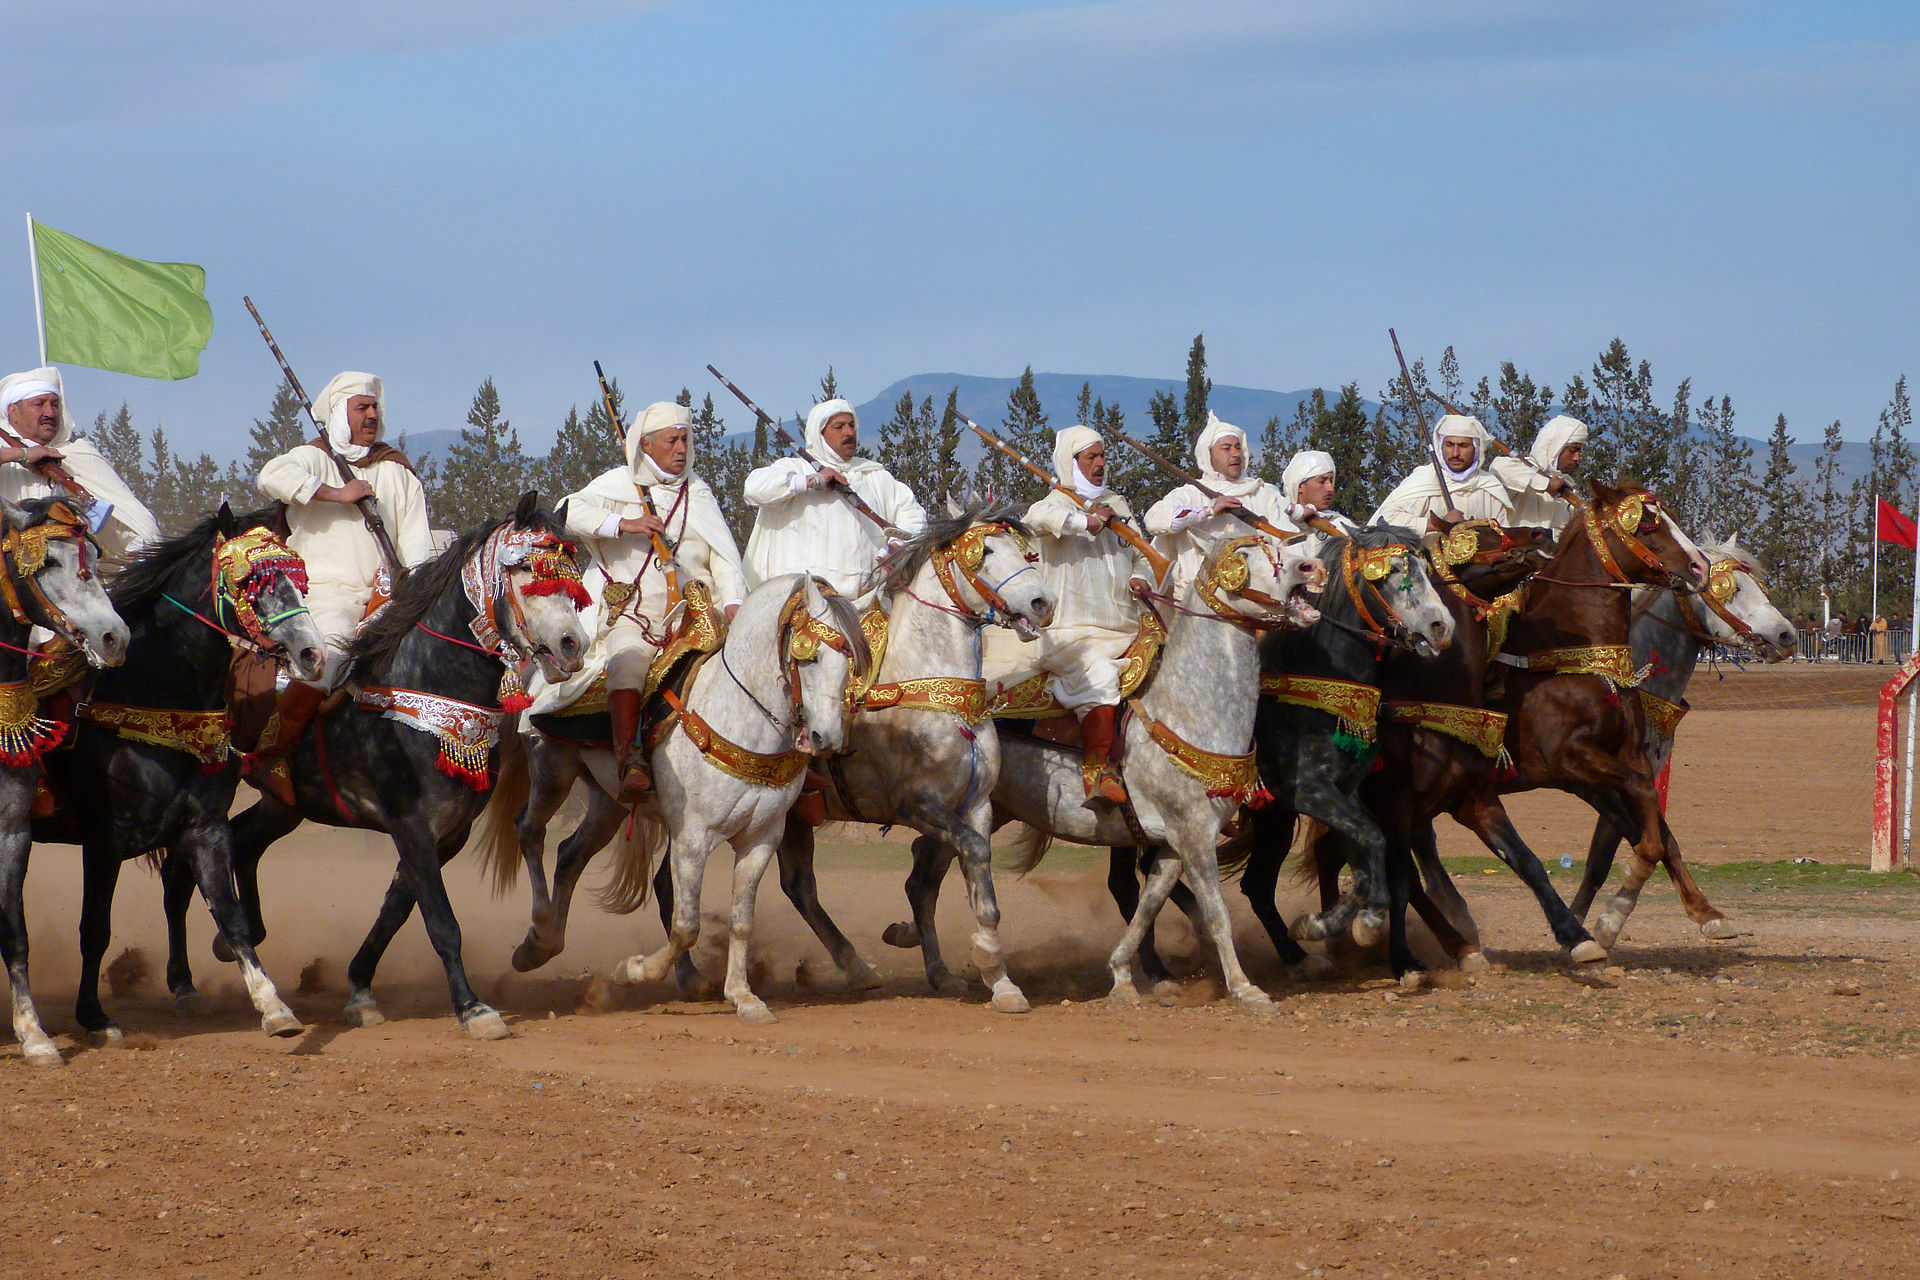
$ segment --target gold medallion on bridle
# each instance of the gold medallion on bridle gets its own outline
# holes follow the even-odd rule
[[[1348,553],[1354,558],[1359,574],[1369,581],[1377,582],[1385,578],[1393,571],[1395,558],[1409,554],[1407,548],[1396,544],[1377,548],[1365,549],[1356,548]]]
[[[1711,565],[1707,593],[1715,603],[1725,605],[1737,592],[1736,572],[1738,567],[1731,560],[1724,560]]]
[[[1478,549],[1478,537],[1475,530],[1465,527],[1457,527],[1446,536],[1442,545],[1442,555],[1447,565],[1460,565],[1472,560]]]
[[[1615,510],[1613,520],[1615,526],[1621,533],[1631,535],[1639,530],[1646,505],[1641,495],[1633,495],[1624,499]]]
[[[789,640],[789,654],[795,662],[810,662],[818,658],[819,640],[810,630],[796,629]]]

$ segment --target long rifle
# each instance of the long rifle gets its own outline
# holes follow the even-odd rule
[[[1565,477],[1549,471],[1534,461],[1530,456],[1517,452],[1498,439],[1493,439],[1489,433],[1491,449],[1497,449],[1500,454],[1514,459],[1550,481],[1564,481]],[[1438,393],[1428,389],[1423,393],[1453,414],[1463,416],[1458,408]],[[1584,505],[1569,487],[1555,495],[1577,510]]]
[[[1394,331],[1390,326],[1389,333],[1402,373],[1404,385],[1413,408],[1425,442],[1425,447],[1434,467],[1436,481],[1446,511],[1455,509],[1446,481],[1446,466],[1427,424],[1419,395],[1415,391],[1408,368]]]
[[[1116,438],[1130,446],[1169,474],[1184,481],[1211,499],[1219,499],[1223,495],[1152,449],[1123,432],[1115,432]],[[1255,530],[1284,542],[1292,541],[1303,535],[1284,531],[1242,506],[1225,509],[1222,514],[1233,516]],[[1307,522],[1318,531],[1337,537],[1346,537],[1346,532],[1316,515]]]
[[[1084,511],[1092,505],[1071,488],[1060,484],[1053,476],[962,414],[958,414],[960,421],[982,438],[985,442],[1045,482],[1052,489],[1064,495]],[[1157,551],[1144,537],[1116,517],[1105,525],[1118,537],[1139,552],[1153,571],[1156,580],[1164,581],[1171,562]]]
[[[706,369],[774,433],[781,445],[791,451],[792,456],[804,462],[817,474],[823,471],[822,465],[795,442],[780,423],[764,411],[735,384],[718,371],[714,365],[708,364]],[[912,535],[893,525],[877,513],[844,482],[834,481],[828,484],[829,490],[858,513],[870,520],[889,538],[904,539]]]
[[[93,532],[98,533],[113,510],[113,504],[92,495],[57,459],[47,458],[30,465],[25,462],[24,454],[32,447],[3,426],[0,426],[0,445],[21,449],[23,455],[20,464],[42,477],[53,486],[88,502],[86,513]]]
[[[249,296],[242,298],[281,369],[284,378],[299,399],[317,430],[317,446],[337,468],[343,486],[351,482],[351,472],[335,452],[327,437],[325,425],[319,421],[303,388]],[[406,571],[378,511],[377,500],[370,495],[356,501],[366,528],[375,541],[383,560],[387,563],[393,585],[397,586]]]
[[[676,565],[660,531],[655,531],[649,534],[654,555],[661,567],[667,583],[670,606],[679,602],[681,598]],[[609,384],[600,363],[596,358],[594,365],[604,404],[617,441],[624,453],[626,442],[626,430]],[[635,487],[646,515],[659,519],[648,486],[636,480]]]

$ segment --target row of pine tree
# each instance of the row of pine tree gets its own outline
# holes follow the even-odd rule
[[[1657,396],[1652,370],[1616,337],[1590,367],[1557,388],[1506,363],[1468,387],[1450,346],[1430,373],[1420,361],[1377,393],[1371,414],[1357,383],[1311,393],[1290,419],[1247,425],[1259,475],[1277,482],[1288,457],[1301,447],[1323,449],[1336,459],[1338,508],[1362,519],[1426,453],[1417,417],[1433,422],[1439,400],[1479,417],[1503,446],[1523,453],[1549,418],[1563,412],[1586,422],[1592,433],[1583,470],[1589,476],[1638,480],[1665,498],[1686,528],[1704,540],[1739,537],[1767,569],[1776,600],[1817,614],[1823,592],[1834,608],[1856,613],[1868,606],[1876,494],[1911,514],[1920,503],[1920,484],[1905,377],[1899,379],[1870,436],[1867,474],[1841,482],[1841,422],[1828,424],[1811,473],[1802,476],[1788,454],[1794,442],[1785,415],[1776,417],[1760,458],[1736,432],[1734,403],[1727,394],[1695,401],[1691,379],[1681,379],[1668,399]],[[526,453],[489,377],[477,389],[458,440],[437,459],[418,461],[436,527],[463,529],[508,509],[528,487],[555,499],[622,461],[605,404],[570,409],[544,457]],[[226,497],[251,506],[253,479],[266,462],[312,435],[297,396],[283,383],[265,417],[254,421],[246,457],[222,466],[206,452],[190,459],[174,450],[159,426],[143,437],[125,407],[97,419],[90,435],[169,532],[181,529]],[[930,508],[975,491],[1027,501],[1041,496],[1041,482],[991,449],[971,468],[960,462],[965,436],[955,388],[938,409],[933,397],[902,396],[883,423],[864,427],[863,448],[911,485]],[[1190,345],[1185,388],[1169,387],[1153,395],[1143,428],[1083,387],[1074,417],[1110,437],[1124,430],[1184,466],[1207,419],[1211,389],[1203,334]],[[692,410],[695,469],[713,486],[743,546],[752,516],[740,495],[747,472],[780,451],[758,421],[751,439],[732,440],[710,394],[697,404],[684,388],[677,399]],[[1050,468],[1053,422],[1039,399],[1030,366],[1010,396],[996,433],[1042,468]],[[1173,483],[1139,453],[1110,445],[1110,481],[1140,511]],[[1881,600],[1905,602],[1911,589],[1913,557],[1899,551],[1881,559]],[[831,368],[818,386],[815,404],[840,394]],[[615,385],[615,411],[630,417]]]

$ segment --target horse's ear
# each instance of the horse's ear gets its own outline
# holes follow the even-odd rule
[[[0,498],[0,516],[3,516],[6,525],[13,528],[26,528],[28,517],[23,509],[5,498]]]
[[[216,514],[215,526],[218,536],[223,539],[231,538],[238,532],[236,519],[231,510],[230,503],[223,499]]]
[[[523,495],[514,514],[514,523],[516,527],[523,528],[529,527],[537,510],[538,504],[538,494],[536,490],[528,490]]]
[[[564,531],[567,523],[568,505],[571,498],[563,499],[553,514],[553,522]]]
[[[1596,505],[1611,505],[1621,497],[1621,490],[1595,479],[1590,478],[1589,483]]]

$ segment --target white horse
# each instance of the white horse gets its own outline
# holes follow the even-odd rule
[[[1302,595],[1324,583],[1325,571],[1316,560],[1297,549],[1248,536],[1216,542],[1173,610],[1156,670],[1130,702],[1125,722],[1125,777],[1133,815],[1110,806],[1097,811],[1085,807],[1080,750],[1011,735],[1003,745],[1004,765],[992,797],[995,824],[1018,819],[1034,831],[1038,842],[1015,859],[1024,871],[1038,864],[1053,837],[1096,846],[1146,845],[1155,850],[1149,881],[1125,933],[1109,957],[1115,1005],[1138,1003],[1131,965],[1142,940],[1182,870],[1199,903],[1205,932],[1215,948],[1229,992],[1247,1008],[1268,1008],[1272,1002],[1245,974],[1235,952],[1214,849],[1221,830],[1242,802],[1259,803],[1264,794],[1252,752],[1260,666],[1258,633],[1274,628],[1310,626],[1320,614]],[[934,903],[947,855],[929,848],[908,886],[916,925],[896,927],[894,939],[904,945],[931,937]]]

